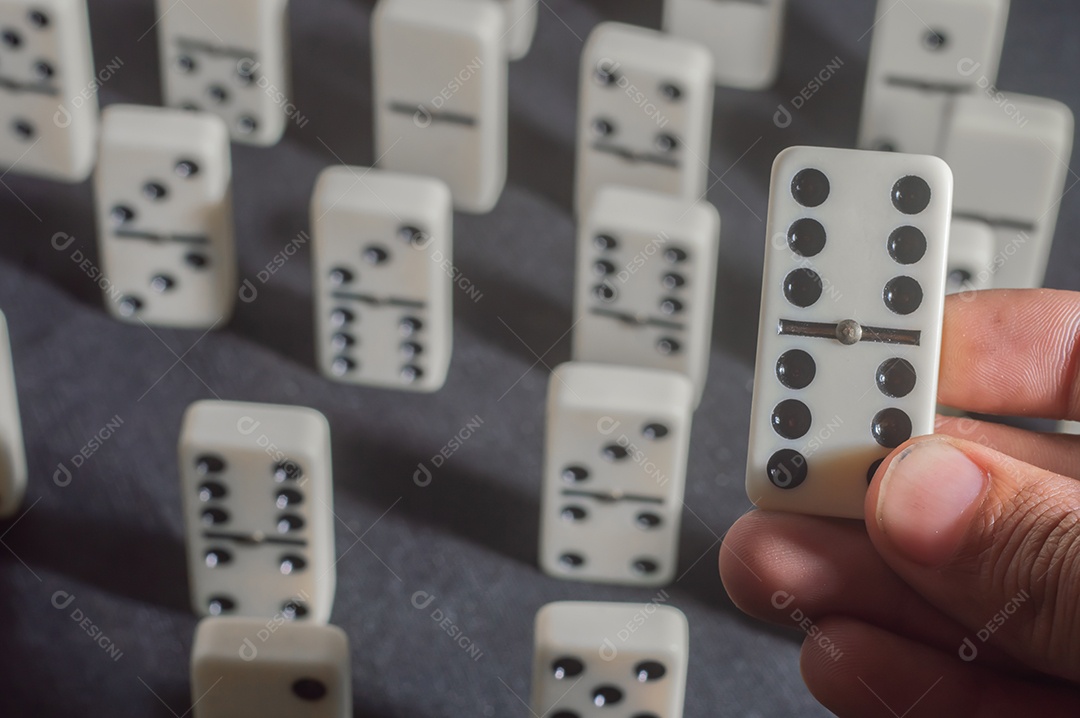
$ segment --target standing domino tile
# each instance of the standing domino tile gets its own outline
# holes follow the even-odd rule
[[[98,128],[98,104],[96,94],[87,97],[82,93],[95,82],[86,0],[0,0],[0,166],[14,172],[73,182],[84,181],[92,171]]]
[[[507,142],[507,70],[505,14],[497,4],[472,0],[380,0],[372,17],[375,121],[375,147],[379,165],[386,169],[435,177],[448,183],[457,209],[474,213],[489,212],[496,204],[506,182]]]
[[[565,579],[644,586],[666,585],[673,579],[676,568],[693,400],[693,386],[685,376],[673,372],[583,363],[567,363],[556,368],[550,380],[547,402],[546,447],[541,509],[540,566],[547,574]]]
[[[957,97],[983,92],[980,87],[995,83],[1007,21],[1010,0],[879,0],[871,47],[858,146],[867,149],[885,149],[909,153],[939,154],[952,105]]]
[[[226,129],[221,119],[209,114],[148,107],[113,105],[104,111],[100,156],[95,179],[100,254],[104,272],[110,279],[105,302],[114,316],[127,321],[186,328],[208,328],[228,320],[235,304],[237,276],[232,216],[230,147]]]
[[[700,401],[707,375],[711,341],[720,222],[716,209],[707,202],[692,203],[647,191],[612,186],[601,189],[581,226],[578,239],[573,360],[671,370],[686,374],[695,386],[695,405]]]
[[[452,353],[453,279],[446,267],[452,260],[452,209],[450,191],[441,180],[356,167],[333,167],[321,172],[312,200],[318,365],[325,376],[350,383],[429,392],[438,390],[445,382]]]
[[[688,623],[683,613],[674,607],[650,604],[585,602],[558,602],[544,605],[536,615],[531,709],[534,715],[555,718],[600,718],[610,715],[618,716],[679,718],[683,715],[689,648]]]
[[[664,28],[667,32],[699,42],[712,52],[715,62],[715,80],[719,85],[751,90],[767,88],[774,83],[780,66],[786,0],[664,0]]]
[[[537,25],[540,0],[500,0],[506,14],[506,37],[509,59],[516,60],[524,58],[528,53],[533,41]]]
[[[339,627],[304,624],[280,624],[268,629],[267,620],[231,617],[210,617],[198,622],[191,659],[191,690],[194,718],[352,718],[352,697],[349,646],[346,634]]]
[[[577,144],[575,208],[579,216],[588,211],[599,188],[613,183],[674,195],[693,202],[703,198],[706,190],[714,89],[712,56],[703,46],[654,31],[629,25],[609,22],[599,24],[586,41],[581,67]]]
[[[27,467],[8,328],[5,316],[0,312],[0,518],[10,517],[17,511],[24,497],[27,479]]]
[[[199,615],[238,615],[268,618],[276,615],[326,624],[331,613],[336,581],[329,425],[322,414],[309,408],[219,401],[202,401],[192,404],[185,413],[179,447],[181,487],[187,531],[187,547],[192,604]]]
[[[948,253],[947,276],[947,293],[953,293],[982,290],[991,288],[991,283],[996,242],[994,232],[988,224],[974,220],[953,218],[951,225]]]
[[[1057,101],[1010,94],[1009,103],[1017,109],[1014,115],[984,97],[961,98],[956,104],[942,155],[955,173],[954,216],[986,222],[993,228],[996,238],[991,282],[994,288],[1035,288],[1043,286],[1060,206],[1065,188],[1073,143],[1074,123],[1072,111]]]
[[[290,104],[289,59],[287,21],[288,0],[183,0],[156,0],[163,87],[166,104],[172,107],[204,110],[219,115],[226,123],[233,139],[239,142],[267,146],[276,144],[282,136],[289,115],[296,115],[296,109]]]
[[[747,492],[759,508],[861,519],[866,488],[882,458],[911,437],[933,433],[953,181],[948,165],[936,157],[805,147],[782,151],[773,166],[747,475]]]

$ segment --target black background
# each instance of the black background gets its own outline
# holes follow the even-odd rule
[[[511,69],[509,184],[493,214],[455,218],[456,264],[483,295],[477,303],[455,294],[455,352],[447,387],[433,396],[336,386],[314,371],[310,263],[306,247],[262,286],[256,302],[239,304],[232,324],[209,335],[120,324],[105,315],[97,287],[70,258],[75,248],[96,261],[90,184],[70,186],[7,175],[0,190],[0,305],[10,322],[31,478],[23,516],[0,525],[0,716],[180,716],[189,709],[189,656],[196,619],[188,608],[175,446],[184,407],[201,398],[304,404],[325,412],[333,428],[339,586],[332,620],[351,637],[355,714],[380,718],[526,715],[535,611],[546,602],[565,599],[648,601],[655,591],[560,582],[536,569],[539,489],[547,368],[568,359],[575,228],[570,214],[578,65],[582,42],[597,21],[618,20],[659,27],[660,0],[544,0],[534,49]],[[717,91],[709,197],[724,217],[710,384],[694,424],[678,582],[667,591],[691,621],[691,658],[686,717],[824,715],[801,684],[797,665],[800,636],[745,620],[724,595],[716,570],[719,538],[748,506],[743,487],[769,167],[777,151],[792,144],[851,145],[856,131],[875,3],[866,0],[793,0],[789,13],[783,70],[776,88],[766,92]],[[296,0],[291,8],[295,103],[310,122],[272,149],[234,147],[235,196],[242,278],[251,278],[308,225],[308,199],[318,171],[340,160],[360,166],[372,163],[370,0]],[[1070,0],[1013,3],[1000,78],[1001,88],[1080,104],[1080,7]],[[90,0],[96,65],[120,58],[124,65],[102,89],[102,102],[160,102],[154,9],[151,0]],[[1080,204],[1069,194],[1063,207],[1047,285],[1080,287]],[[772,124],[773,113],[836,56],[843,67],[783,130]],[[475,416],[484,423],[423,489],[412,483],[413,472]],[[124,423],[62,488],[51,477],[111,420]],[[80,609],[123,653],[113,662],[69,616]],[[483,652],[475,662],[430,617],[437,607]],[[436,596],[426,611],[414,608],[409,597],[419,590]],[[57,231],[77,237],[64,253],[49,244]],[[56,590],[76,596],[65,612],[49,602]]]

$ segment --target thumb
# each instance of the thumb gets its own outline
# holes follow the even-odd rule
[[[958,439],[934,436],[917,439],[893,454],[866,498],[867,532],[881,556],[915,590],[972,632],[958,649],[961,658],[972,660],[986,643],[995,645],[1039,671],[1080,682],[1080,482],[1034,467],[983,446]]]

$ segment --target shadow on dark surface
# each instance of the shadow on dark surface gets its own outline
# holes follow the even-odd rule
[[[854,146],[860,116],[870,38],[869,27],[859,46],[863,52],[844,52],[845,46],[840,40],[823,33],[822,29],[814,23],[812,13],[800,3],[793,3],[789,5],[787,33],[784,50],[784,60],[778,84],[773,93],[779,95],[777,102],[784,102],[793,115],[792,128],[797,133],[792,140],[786,140],[780,148],[799,143],[844,147]],[[801,109],[793,107],[791,100],[805,89],[811,94]],[[813,78],[822,83],[818,91],[808,86]],[[808,127],[802,127],[804,118]]]
[[[271,240],[261,238],[258,259],[253,259],[253,251],[239,256],[238,296],[234,313],[228,326],[231,331],[315,371],[316,365],[314,326],[314,299],[310,291],[299,291],[289,286],[285,276],[277,276],[278,270],[293,262],[307,261],[309,273],[313,242],[308,222],[306,201],[301,208],[291,209],[277,208],[273,225],[275,237]],[[297,260],[298,255],[303,255],[305,259]]]
[[[112,95],[112,80],[121,76],[125,94],[122,102],[155,105],[162,104],[159,54],[157,13],[153,2],[128,3],[123,12],[98,10],[92,2],[89,7],[95,66],[102,81],[103,94]],[[109,43],[97,42],[99,38],[109,38]],[[120,99],[112,96],[112,102]],[[117,65],[117,69],[109,70]]]
[[[389,507],[400,499],[399,509],[414,521],[453,534],[522,563],[535,564],[538,549],[539,507],[536,497],[526,495],[506,484],[472,470],[460,460],[450,460],[436,468],[427,457],[419,461],[417,454],[387,443],[371,444],[356,441],[345,441],[345,437],[334,436],[334,447],[347,447],[335,454],[335,477],[347,477],[356,473],[338,471],[337,467],[342,464],[352,467],[363,466],[365,474],[378,480],[340,481],[337,486],[357,495],[378,507]]]
[[[724,126],[714,128],[714,140],[731,148],[736,158],[759,137],[760,144],[742,160],[753,182],[762,187],[768,187],[773,159],[784,148],[797,145],[853,146],[860,114],[866,61],[863,55],[845,54],[843,46],[833,38],[823,33],[807,9],[798,2],[788,6],[782,64],[777,83],[766,92],[752,93],[754,106],[761,108],[761,113],[738,112],[725,116]],[[718,88],[721,108],[726,106],[725,97],[737,91]],[[745,98],[732,105],[745,105]]]
[[[756,346],[758,330],[761,283],[759,278],[749,276],[742,265],[725,263],[722,259],[717,272],[716,302],[714,314],[712,343],[714,347],[720,349],[747,367],[753,367],[756,359]]]
[[[476,286],[484,288],[484,301],[477,303],[460,301],[456,303],[455,319],[467,325],[486,342],[522,359],[528,365],[534,365],[539,356],[547,366],[552,368],[570,359],[572,311],[553,302],[512,279],[488,272],[480,266],[472,267],[464,266],[463,271],[469,276],[475,278]],[[528,307],[528,317],[508,313],[507,308]],[[544,366],[538,363],[537,369]]]
[[[718,537],[724,534],[716,534],[692,513],[684,508],[680,533],[678,569],[673,587],[681,592],[687,592],[706,605],[715,606],[722,602],[729,604],[728,608],[732,608],[720,580],[718,569],[718,557],[721,544]]]
[[[528,114],[518,113],[509,118],[512,128],[508,138],[508,184],[518,185],[542,196],[569,215],[573,215],[573,200],[575,169],[575,147],[571,144],[563,144],[531,123]],[[543,162],[530,164],[529,159],[538,155],[544,158]]]
[[[259,295],[252,302],[238,301],[235,313],[228,326],[230,331],[286,357],[313,372],[317,372],[313,329],[314,303],[310,294],[290,291],[282,282],[269,282],[261,285],[255,278],[256,272],[242,275],[255,287]],[[295,333],[298,326],[303,328],[302,336]]]
[[[183,612],[189,610],[186,556],[183,543],[161,532],[118,522],[109,524],[76,515],[62,515],[40,508],[20,522],[17,530],[10,533],[6,540],[15,554],[27,563],[99,588],[104,592],[124,596],[132,600],[170,610]],[[0,560],[16,560],[5,552]]]
[[[348,13],[350,23],[356,19],[354,31],[347,37],[328,31],[334,29],[333,25],[319,25],[317,35],[299,35],[308,24],[292,21],[292,103],[301,114],[287,123],[286,139],[301,143],[331,164],[342,162],[351,165],[369,166],[376,160],[372,153],[373,123],[373,78],[368,19],[374,2],[361,2],[364,12],[362,21],[354,12]],[[290,11],[292,15],[308,11],[303,3],[293,2]],[[327,72],[327,68],[336,68],[338,72]]]
[[[44,661],[30,660],[24,655],[18,663],[18,679],[13,679],[9,674],[5,674],[4,688],[0,693],[0,716],[36,716],[65,715],[59,706],[59,698],[54,692],[43,692],[39,687],[51,684],[52,674],[55,668]],[[5,641],[13,648],[12,637],[16,636],[20,622],[25,622],[26,618],[20,616],[20,607],[10,586],[5,585],[4,590],[0,590],[0,635],[5,636]],[[0,547],[0,562],[9,571],[24,571],[22,567],[13,555]],[[42,699],[50,695],[58,700],[57,710],[48,710]],[[0,520],[0,535],[10,529],[15,519]],[[47,597],[47,592],[42,591],[43,598]]]
[[[414,453],[384,443],[369,445],[353,443],[351,454],[338,453],[335,460],[351,467],[364,466],[366,474],[380,478],[376,481],[339,482],[340,486],[378,507],[397,505],[412,521],[453,534],[538,570],[539,501],[537,496],[524,493],[451,459],[439,467],[432,466],[430,459],[418,460]],[[741,615],[727,597],[720,580],[717,565],[721,534],[711,530],[692,514],[684,512],[675,590],[691,594],[701,603]],[[336,436],[334,446],[350,446]],[[352,475],[336,468],[335,475],[340,477]]]
[[[585,0],[584,4],[592,6],[594,12],[603,17],[605,21],[616,21],[656,29],[661,28],[662,10],[662,4],[658,2],[627,2],[627,0]]]
[[[725,178],[726,184],[769,188],[772,164],[777,154],[786,147],[798,145],[850,146],[854,141],[865,72],[865,59],[861,56],[843,56],[842,45],[822,31],[808,10],[797,3],[789,5],[783,63],[777,85],[766,93],[750,94],[718,87],[717,114],[712,140],[730,162],[736,162],[739,179]],[[722,259],[718,271],[713,344],[746,366],[754,366],[760,305],[761,277],[748,275],[745,263]],[[760,257],[765,243],[765,207],[752,209],[761,221],[749,224],[752,237],[734,236],[730,233],[746,229],[747,223],[727,222],[722,231],[722,245],[760,247],[754,251]],[[805,100],[800,95],[813,79],[821,85]],[[713,171],[722,176],[727,168],[715,167]],[[737,112],[728,111],[729,106],[744,108]],[[799,108],[794,107],[793,98],[798,98]],[[709,182],[717,183],[715,174]]]
[[[153,715],[162,718],[176,718],[177,714],[182,717],[191,714],[194,708],[190,685],[174,680],[163,686],[147,684],[147,695],[152,697],[150,705],[154,706]]]
[[[90,183],[66,184],[11,174],[2,179],[4,186],[0,187],[0,216],[4,217],[4,226],[0,244],[0,258],[42,277],[82,303],[92,306],[102,306],[101,289],[87,272],[98,267],[95,225]],[[46,217],[44,207],[58,208]]]

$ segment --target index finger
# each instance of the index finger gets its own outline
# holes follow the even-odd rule
[[[997,290],[948,297],[945,306],[941,366],[938,397],[942,404],[977,413],[1080,420],[1080,293],[1054,290],[1032,290]]]

